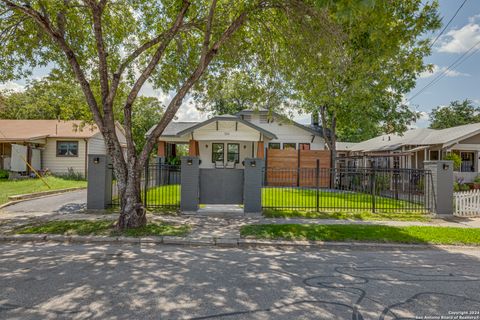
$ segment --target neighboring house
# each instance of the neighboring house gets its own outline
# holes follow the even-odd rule
[[[243,168],[242,161],[246,158],[265,158],[267,149],[325,150],[325,145],[321,128],[316,122],[308,126],[300,124],[275,113],[271,113],[266,109],[258,110],[244,110],[235,115],[224,115],[216,116],[202,122],[171,122],[160,137],[159,142],[158,155],[169,158],[176,155],[176,144],[189,144],[189,154],[193,156],[199,156],[201,161],[201,168],[210,168],[226,166],[230,167]]]
[[[359,143],[353,145],[346,156],[347,159],[354,160],[355,166],[397,168],[423,168],[423,162],[426,160],[441,160],[449,153],[454,153],[459,154],[462,160],[461,168],[454,173],[456,178],[463,178],[465,182],[471,182],[479,173],[480,131],[480,123],[476,123],[439,130],[435,129],[421,128],[409,130],[402,135],[390,134],[381,136]]]
[[[106,149],[103,137],[95,125],[85,124],[79,121],[37,120],[0,120],[0,168],[23,175],[29,174],[31,170],[25,163],[26,160],[36,170],[48,170],[55,174],[65,174],[71,170],[86,177],[88,154],[106,154]],[[122,145],[127,145],[121,124],[117,124],[116,132]]]

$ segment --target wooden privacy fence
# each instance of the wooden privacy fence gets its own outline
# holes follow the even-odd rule
[[[329,170],[331,165],[331,154],[329,150],[292,150],[268,149],[266,157],[266,175],[265,179],[268,186],[289,186],[312,187],[317,186],[317,173],[316,175],[317,165],[320,171]],[[331,179],[328,175],[320,175],[319,182],[319,187],[329,187]],[[274,169],[284,169],[282,170],[272,170]]]
[[[454,193],[454,202],[455,206],[454,210],[454,215],[461,216],[480,216],[480,190],[473,190],[465,192],[458,192]]]

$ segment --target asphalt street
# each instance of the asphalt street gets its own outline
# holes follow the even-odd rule
[[[347,250],[307,249],[278,250],[274,249],[229,249],[198,247],[96,244],[92,245],[47,243],[31,244],[2,242],[0,246],[0,319],[357,319],[421,319],[452,315],[457,312],[470,312],[473,316],[480,311],[480,249],[440,249],[403,251],[366,249]]]
[[[22,202],[8,206],[2,209],[5,213],[65,213],[78,212],[78,211],[86,208],[87,194],[87,190],[79,190],[55,195],[47,196]]]

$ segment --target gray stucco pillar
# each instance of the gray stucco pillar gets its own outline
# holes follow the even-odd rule
[[[111,163],[107,155],[100,155],[90,154],[88,157],[88,166],[87,199],[87,209],[96,209],[100,210],[108,208],[112,201],[112,181],[113,173],[111,167]]]
[[[264,159],[254,158],[246,158],[244,161],[244,213],[262,213],[262,178],[264,163]]]
[[[197,211],[199,203],[199,169],[200,159],[197,157],[186,156],[181,158],[181,194],[180,209],[185,212],[192,211]]]
[[[431,170],[431,181],[426,181],[427,190],[430,190],[429,201],[430,205],[435,213],[441,215],[453,215],[453,161],[440,160],[438,161],[424,161],[424,170]]]

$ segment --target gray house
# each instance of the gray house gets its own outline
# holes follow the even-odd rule
[[[480,146],[480,123],[475,123],[444,129],[439,129],[419,128],[409,130],[402,135],[394,134],[383,135],[355,144],[349,146],[348,150],[344,150],[343,158],[342,160],[349,163],[349,165],[371,167],[369,166],[392,168],[392,167],[405,168],[423,168],[423,162],[426,160],[442,160],[449,153],[455,153],[461,156],[462,162],[461,168],[454,172],[455,178],[461,178],[466,182],[470,182],[478,176],[480,172],[479,164]]]

